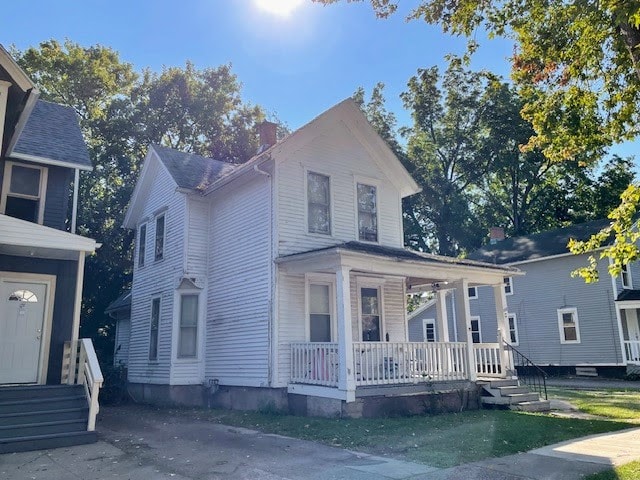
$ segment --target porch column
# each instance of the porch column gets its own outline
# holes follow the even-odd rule
[[[446,304],[446,298],[447,290],[440,290],[436,292],[436,318],[438,337],[438,342],[449,342],[449,333],[448,316]]]
[[[339,365],[338,388],[346,393],[346,401],[351,402],[355,401],[355,383],[353,353],[352,330],[351,304],[350,287],[350,268],[342,266],[336,270],[336,290],[337,318]]]
[[[502,376],[506,377],[511,375],[514,368],[511,356],[509,351],[505,344],[510,341],[510,332],[508,320],[508,310],[506,297],[503,283],[493,286],[497,324],[497,340],[501,354],[501,363],[503,366]]]
[[[457,323],[456,327],[460,334],[466,333],[467,352],[468,354],[468,373],[470,382],[477,380],[477,370],[474,347],[472,336],[471,321],[468,288],[468,279],[461,279],[454,284],[457,291],[455,297]]]

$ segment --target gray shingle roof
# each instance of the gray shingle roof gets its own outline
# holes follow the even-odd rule
[[[193,154],[181,152],[173,149],[157,145],[153,145],[152,147],[171,175],[178,186],[182,188],[201,190],[205,190],[209,185],[219,178],[234,170],[238,166],[226,162]]]
[[[487,246],[471,253],[468,257],[469,259],[498,264],[505,264],[542,258],[550,256],[569,253],[567,246],[570,239],[585,240],[611,223],[610,219],[602,219],[531,235],[509,238],[492,245]]]
[[[38,100],[25,125],[13,149],[13,153],[17,153],[39,157],[90,168],[92,167],[87,148],[80,129],[77,116],[73,108],[41,100]]]
[[[620,293],[616,299],[616,301],[636,301],[640,300],[640,290],[627,289],[623,289]]]
[[[121,310],[125,310],[130,309],[131,305],[131,290],[127,290],[115,300],[106,308],[105,313],[109,313]]]

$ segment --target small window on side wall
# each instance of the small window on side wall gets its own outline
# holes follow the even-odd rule
[[[508,319],[509,335],[509,340],[510,344],[517,346],[519,343],[516,314],[508,314],[507,319]]]
[[[181,295],[180,322],[180,326],[178,344],[178,358],[195,358],[197,354],[198,320],[198,294],[188,294],[186,295]]]
[[[308,225],[308,232],[330,235],[331,229],[330,180],[328,176],[312,172],[307,172],[307,179]]]
[[[569,308],[557,309],[560,334],[560,340],[562,344],[571,343],[580,343],[580,336],[578,318],[577,309],[573,307]]]
[[[512,295],[513,293],[513,277],[506,277],[503,279],[504,283],[504,290],[506,295]]]
[[[482,343],[481,328],[480,317],[471,317],[470,321],[471,327],[471,334],[473,343]]]
[[[138,240],[138,266],[140,267],[144,266],[146,253],[146,233],[147,227],[146,223],[141,225],[139,229]]]
[[[150,327],[149,352],[149,360],[153,361],[157,360],[158,356],[159,327],[160,313],[160,298],[153,298],[151,304]]]
[[[436,342],[436,334],[435,319],[423,319],[423,342]]]
[[[155,241],[155,252],[154,257],[156,261],[162,260],[164,258],[165,236],[165,214],[159,215],[156,220]]]
[[[468,295],[469,299],[476,299],[478,298],[478,294],[477,287],[468,287]]]
[[[358,218],[358,230],[359,240],[363,241],[378,242],[377,205],[377,188],[374,186],[357,183],[357,190]]]
[[[621,273],[621,277],[622,287],[625,289],[631,289],[633,288],[632,283],[632,279],[629,264],[625,264],[622,266]]]

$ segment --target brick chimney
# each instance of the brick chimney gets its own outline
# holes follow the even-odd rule
[[[258,125],[259,139],[260,144],[259,148],[259,152],[262,152],[276,143],[277,143],[277,124],[272,122],[264,121]]]
[[[505,239],[505,237],[504,228],[500,227],[490,227],[489,232],[490,244],[493,245]]]

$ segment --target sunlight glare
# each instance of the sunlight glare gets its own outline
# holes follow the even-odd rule
[[[257,7],[263,10],[272,14],[284,17],[288,17],[293,11],[302,4],[304,0],[254,0]]]

